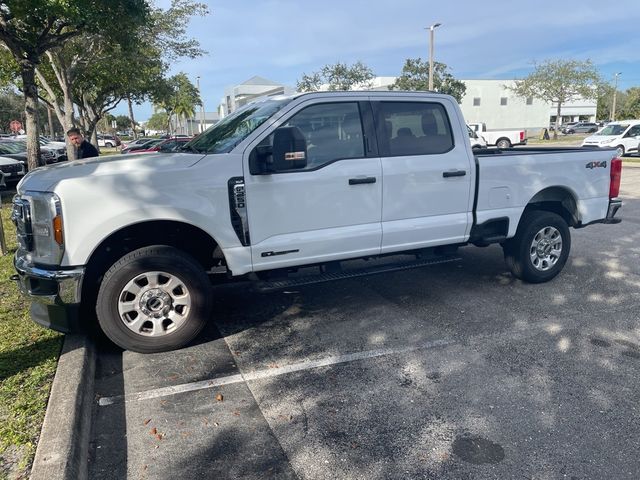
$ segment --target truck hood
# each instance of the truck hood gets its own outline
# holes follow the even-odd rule
[[[85,177],[124,175],[135,173],[181,170],[192,166],[205,156],[201,154],[187,153],[173,153],[167,154],[153,153],[134,155],[114,155],[84,159],[47,166],[40,167],[28,173],[19,184],[17,188],[19,195],[28,190],[33,191],[53,191],[54,187],[62,181]]]

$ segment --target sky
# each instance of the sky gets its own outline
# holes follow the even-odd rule
[[[195,83],[198,75],[206,111],[216,111],[227,87],[239,84],[256,75],[293,87],[303,74],[318,71],[326,64],[363,62],[378,76],[398,76],[406,58],[429,59],[429,26],[438,23],[442,25],[435,30],[434,59],[447,65],[456,79],[510,79],[523,78],[532,71],[535,63],[560,59],[592,60],[604,78],[613,84],[615,73],[619,72],[618,89],[622,91],[640,84],[640,0],[620,0],[610,3],[599,0],[566,1],[458,0],[351,0],[296,1],[292,0],[200,0],[209,6],[209,16],[192,18],[187,34],[198,40],[207,54],[194,60],[188,59],[172,64],[167,74],[171,75],[183,71]],[[152,113],[152,106],[147,103],[133,108],[137,121],[145,121]],[[126,104],[120,104],[112,114],[127,114]],[[167,9],[171,0],[156,0],[155,5]]]

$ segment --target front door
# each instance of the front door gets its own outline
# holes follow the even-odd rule
[[[301,105],[293,114],[278,125],[297,127],[304,136],[307,144],[307,166],[301,169],[255,175],[249,174],[248,162],[253,148],[248,148],[245,160],[245,183],[249,229],[253,266],[256,271],[302,264],[308,264],[378,254],[381,242],[382,180],[380,158],[369,149],[372,142],[366,142],[361,112],[368,103],[355,101],[330,102],[317,99]],[[273,133],[257,140],[254,149],[273,144]]]

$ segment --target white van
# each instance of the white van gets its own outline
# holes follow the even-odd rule
[[[582,146],[595,146],[603,148],[617,148],[617,157],[622,157],[625,153],[638,152],[638,147],[640,140],[640,120],[626,120],[608,123],[603,129],[584,139]]]

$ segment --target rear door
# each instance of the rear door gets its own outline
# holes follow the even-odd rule
[[[378,133],[383,176],[382,205],[382,253],[462,242],[466,240],[472,221],[473,188],[475,176],[475,169],[468,145],[467,131],[461,129],[453,102],[447,99],[423,97],[414,99],[407,96],[400,101],[390,99],[373,103]]]
[[[251,155],[257,149],[273,145],[273,132],[258,139],[245,153],[245,182],[252,260],[255,271],[379,254],[381,239],[382,185],[381,165],[374,139],[373,120],[370,104],[360,98],[340,97],[340,101],[330,101],[325,98],[308,100],[275,126],[295,126],[303,133],[307,144],[307,166],[303,169],[279,171],[267,174],[252,175],[248,166]]]

